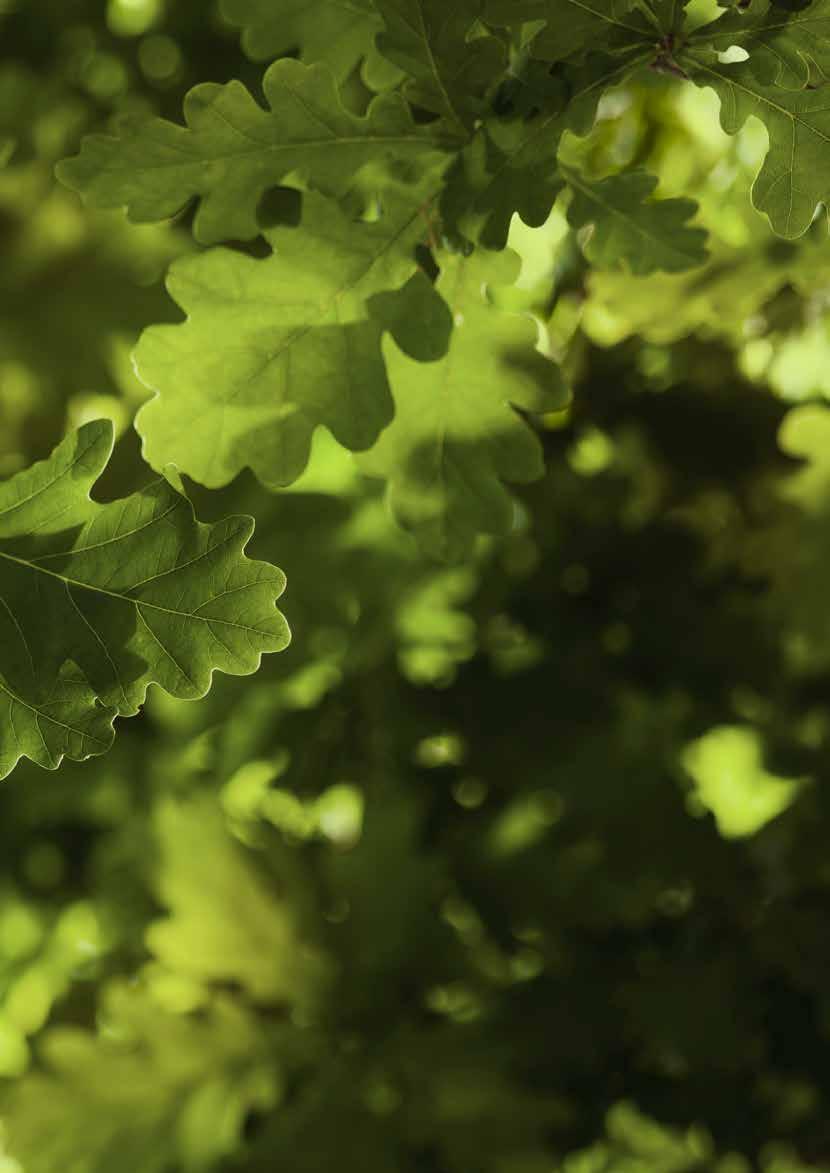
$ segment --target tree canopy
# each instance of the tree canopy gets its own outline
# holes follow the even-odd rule
[[[0,1173],[741,1173],[829,1173],[826,774],[830,744],[830,235],[830,0],[190,0],[0,0],[0,778]]]

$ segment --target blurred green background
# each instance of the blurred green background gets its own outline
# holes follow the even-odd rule
[[[567,140],[565,154],[597,176],[641,163],[660,176],[660,195],[694,195],[712,244],[705,269],[641,278],[591,272],[559,207],[541,231],[515,224],[511,242],[524,258],[520,289],[501,292],[504,305],[536,314],[544,347],[563,362],[576,391],[572,411],[546,420],[547,478],[521,492],[508,540],[482,540],[470,563],[448,567],[429,562],[389,519],[377,483],[359,477],[348,455],[318,433],[311,467],[291,490],[272,496],[246,476],[218,493],[191,487],[202,520],[242,510],[258,519],[250,553],[284,568],[293,645],[250,679],[219,677],[205,701],[181,703],[155,691],[106,757],[51,773],[21,765],[0,788],[0,1096],[1,1173],[178,1173],[211,1169],[303,1173],[799,1173],[830,1169],[830,504],[830,242],[824,219],[795,244],[775,239],[747,196],[766,144],[760,124],[727,139],[710,93],[655,77],[606,97],[590,138]],[[92,213],[53,180],[54,163],[77,150],[81,135],[153,111],[175,119],[191,84],[239,77],[256,90],[262,69],[245,58],[236,31],[204,0],[0,0],[0,477],[45,456],[66,430],[99,415],[112,417],[121,437],[100,495],[121,496],[143,475],[131,421],[147,394],[133,374],[129,353],[144,325],[178,318],[162,284],[168,261],[193,247],[187,223],[137,228],[119,214]],[[367,94],[359,74],[347,82],[356,109]]]

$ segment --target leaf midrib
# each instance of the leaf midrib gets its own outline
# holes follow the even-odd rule
[[[4,559],[33,572],[44,574],[61,582],[67,586],[72,586],[95,593],[101,594],[131,604],[139,611],[142,607],[177,616],[196,620],[207,624],[216,623],[266,637],[271,637],[274,633],[251,626],[216,617],[202,616],[195,612],[176,610],[148,600],[135,598],[127,594],[111,590],[96,584],[86,583],[48,569],[0,549],[0,558]],[[170,573],[181,568],[173,567]],[[258,581],[249,585],[259,585]]]
[[[726,74],[711,68],[696,59],[693,59],[695,65],[703,72],[707,73],[747,95],[760,104],[768,106],[779,114],[813,134],[824,142],[830,145],[830,137],[798,114],[775,102],[765,94],[758,91],[731,78]],[[825,113],[830,110],[830,105],[813,110],[805,111],[812,114]],[[784,91],[800,95],[801,91]]]
[[[11,698],[13,702],[51,723],[107,749],[111,745],[111,741],[105,741],[82,729],[77,728],[52,716],[43,710],[24,700],[13,691],[4,681],[0,678],[0,690]],[[20,749],[20,741],[15,733],[15,740],[18,747],[18,762],[25,754]],[[59,762],[66,754],[58,754]]]
[[[337,308],[344,297],[350,295],[364,282],[375,267],[391,253],[410,230],[421,213],[421,207],[412,209],[395,232],[378,242],[379,247],[366,258],[365,264],[359,271],[354,273],[336,289],[325,294],[328,300],[318,306],[318,316],[315,320],[295,327],[288,336],[283,338],[276,349],[267,351],[259,365],[241,382],[230,390],[228,394],[216,403],[216,410],[223,413],[239,396],[250,385],[305,338],[317,330],[330,313],[337,312]],[[279,245],[276,241],[272,243],[272,256],[261,263],[267,264],[279,256]],[[216,452],[207,467],[214,467],[221,445],[217,440]],[[301,399],[292,400],[301,412],[307,410]],[[438,195],[437,189],[423,202],[428,203]],[[234,304],[238,304],[245,299],[236,299]],[[187,321],[194,321],[191,314]],[[157,392],[157,398],[164,398]],[[261,475],[255,467],[256,475]]]
[[[427,57],[428,67],[434,78],[440,92],[446,111],[458,127],[464,133],[466,128],[460,115],[455,108],[454,102],[445,83],[434,52],[425,16],[423,0],[417,0],[417,10],[420,29],[407,22],[405,16],[401,13],[401,19],[414,35],[422,41]]]
[[[665,249],[681,259],[697,262],[696,255],[678,248],[670,241],[651,232],[631,215],[624,210],[606,201],[597,193],[596,189],[583,183],[577,173],[562,167],[562,173],[570,186],[575,188],[581,192],[585,198],[613,216],[624,221],[636,234],[655,246],[658,250]],[[649,207],[645,200],[641,206]]]
[[[478,198],[485,192],[490,191],[496,183],[511,167],[514,159],[542,134],[560,119],[567,116],[567,108],[544,116],[527,137],[511,151],[505,151],[496,143],[496,147],[502,156],[503,160],[498,168],[489,174],[487,184],[476,194]],[[646,58],[644,54],[639,54],[634,58],[625,62],[603,77],[595,80],[573,95],[569,105],[584,98],[599,86],[611,88],[613,79],[640,65]],[[552,160],[551,167],[555,167],[555,160]],[[562,132],[569,129],[566,124]],[[527,167],[534,167],[532,163]]]
[[[50,480],[39,486],[32,492],[8,506],[0,509],[0,519],[4,518],[30,502],[50,489],[78,466],[84,458],[100,441],[97,435],[86,447],[76,454],[73,460],[63,468]]]
[[[689,44],[701,41],[712,42],[731,38],[735,44],[740,44],[741,40],[764,35],[773,32],[790,29],[794,26],[826,23],[830,29],[830,13],[826,12],[820,16],[807,16],[774,24],[759,25],[743,30],[726,31],[706,33],[706,26],[688,36],[686,40]]]
[[[443,136],[428,136],[414,133],[410,135],[388,135],[355,136],[299,140],[287,142],[259,144],[255,147],[225,152],[221,154],[191,156],[186,163],[175,159],[141,165],[141,173],[181,168],[197,167],[206,162],[215,162],[247,158],[268,153],[272,154],[323,148],[329,150],[340,147],[369,146],[377,144],[403,146],[414,148],[432,147],[444,151],[457,150],[460,144],[459,137]],[[135,169],[133,165],[121,161],[119,165],[107,165],[96,168],[97,175],[117,175],[126,171],[132,173]],[[172,145],[164,142],[163,149],[169,149]],[[243,133],[234,128],[238,134]]]
[[[606,23],[636,34],[641,37],[645,36],[647,31],[632,25],[629,25],[624,22],[596,10],[580,0],[566,0],[566,2],[577,8],[581,9],[592,16]]]

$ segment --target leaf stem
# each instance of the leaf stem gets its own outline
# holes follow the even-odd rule
[[[654,25],[659,31],[663,31],[659,18],[656,11],[652,6],[651,0],[638,0],[640,6],[645,15],[650,18]]]

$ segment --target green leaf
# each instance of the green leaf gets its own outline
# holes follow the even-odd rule
[[[363,118],[351,114],[343,107],[333,76],[322,66],[307,66],[291,59],[276,61],[265,74],[263,85],[270,110],[263,110],[240,82],[198,85],[185,98],[185,127],[158,119],[141,122],[122,137],[87,136],[80,154],[58,166],[58,177],[97,207],[126,207],[133,221],[159,221],[180,212],[194,197],[202,201],[194,223],[195,236],[205,244],[225,239],[250,239],[258,233],[257,208],[263,194],[290,175],[331,196],[343,196],[363,167],[391,162],[411,176],[429,168],[439,152],[454,145],[445,132],[416,126],[404,100],[397,94],[378,95]]]
[[[567,71],[548,99],[545,109],[534,109],[510,119],[489,119],[459,156],[449,174],[442,200],[442,212],[447,230],[495,250],[505,246],[513,214],[518,213],[528,226],[537,227],[544,223],[563,184],[557,165],[557,154],[562,135],[567,129],[579,135],[587,134],[594,123],[598,102],[607,88],[619,84],[646,59],[642,54],[629,54],[622,58],[594,57],[583,67]]]
[[[481,36],[467,40],[481,12],[483,0],[457,0],[449,6],[445,0],[374,0],[384,22],[384,28],[377,40],[379,51],[414,80],[406,87],[407,96],[416,105],[443,116],[460,128],[470,127],[481,106],[481,98],[505,68],[505,48],[495,37]]]
[[[266,61],[298,51],[305,64],[320,63],[327,65],[341,82],[345,79],[369,50],[380,22],[370,0],[222,0],[222,12],[228,21],[243,29],[242,45],[247,55],[255,61]]]
[[[49,458],[0,485],[0,777],[8,774],[22,756],[54,769],[64,755],[77,760],[106,751],[112,740],[112,717],[135,714],[152,682],[179,698],[204,696],[215,670],[241,675],[255,671],[264,652],[280,650],[288,643],[288,628],[273,604],[284,588],[284,575],[272,565],[249,561],[243,553],[254,527],[250,518],[234,517],[208,527],[195,521],[190,504],[162,478],[126,499],[102,505],[91,501],[89,491],[105,467],[112,448],[112,426],[99,420],[70,435]]]
[[[728,133],[735,134],[752,114],[762,119],[769,133],[769,152],[751,190],[754,207],[767,215],[774,230],[781,236],[792,238],[802,235],[811,224],[818,204],[830,194],[830,107],[823,89],[795,92],[764,86],[757,78],[748,62],[713,68],[689,54],[696,84],[713,88],[721,100],[721,124]]]
[[[497,128],[501,146],[494,141],[494,127],[481,127],[469,145],[461,154],[449,173],[441,204],[442,215],[448,235],[459,236],[497,251],[505,247],[513,215],[518,213],[529,226],[538,227],[545,222],[562,186],[555,159],[559,138],[557,116],[552,116],[537,123],[541,142],[545,128],[549,131],[546,154],[537,158],[532,148],[533,132],[523,124]]]
[[[516,27],[527,22],[542,21],[544,26],[533,39],[530,50],[533,57],[552,62],[561,61],[574,55],[591,51],[628,51],[634,46],[643,46],[646,42],[653,52],[657,37],[655,25],[636,9],[636,0],[486,0],[485,15],[486,22],[499,26]]]
[[[643,276],[656,271],[680,272],[702,264],[707,260],[705,230],[688,226],[687,222],[698,210],[694,201],[683,199],[649,200],[657,185],[657,179],[643,171],[634,171],[598,180],[589,179],[569,169],[562,173],[575,194],[568,210],[568,222],[576,229],[592,229],[584,250],[592,264],[603,269],[622,267],[634,275]]]
[[[306,467],[313,431],[322,423],[348,449],[369,448],[393,412],[380,346],[382,326],[369,312],[368,298],[403,286],[416,270],[415,247],[427,232],[420,208],[408,201],[393,203],[376,223],[353,222],[323,197],[306,195],[300,228],[279,227],[265,233],[274,254],[260,261],[223,248],[188,257],[171,266],[169,292],[189,316],[184,324],[150,327],[141,338],[134,360],[141,379],[158,394],[137,416],[148,461],[159,469],[172,460],[192,478],[213,488],[226,484],[245,467],[251,468],[270,487],[291,483]]]
[[[830,661],[830,616],[827,605],[827,584],[830,567],[830,410],[826,403],[816,402],[793,405],[784,417],[779,428],[778,447],[794,464],[776,486],[776,498],[763,523],[744,553],[743,562],[749,574],[770,584],[766,600],[767,624],[781,630],[794,670],[814,678],[827,672]]]
[[[391,333],[402,350],[411,357],[423,362],[434,361],[446,355],[453,324],[449,308],[424,272],[419,268],[402,289],[377,293],[368,304],[371,315],[384,329]]]
[[[517,255],[510,250],[497,254],[477,252],[468,257],[444,255],[437,288],[449,304],[455,322],[447,356],[432,364],[417,363],[402,353],[393,340],[386,339],[384,350],[395,402],[395,419],[359,463],[364,472],[388,479],[391,509],[402,525],[414,531],[422,545],[434,555],[451,560],[469,551],[478,532],[503,533],[510,529],[514,505],[502,482],[526,482],[541,476],[543,469],[541,445],[514,408],[540,413],[554,409],[567,399],[558,368],[535,349],[536,327],[531,319],[499,311],[488,300],[488,285],[513,283],[521,266]]]
[[[684,768],[694,781],[696,795],[703,806],[714,814],[720,834],[727,838],[738,838],[754,834],[794,802],[805,780],[780,776],[764,768],[761,738],[756,730],[749,726],[735,725],[710,728],[705,734],[685,747],[681,758]]]
[[[110,987],[101,1018],[109,1030],[98,1035],[71,1025],[50,1029],[41,1045],[41,1066],[12,1085],[3,1099],[3,1118],[10,1159],[3,1163],[16,1170],[18,1160],[28,1173],[64,1173],[71,1168],[91,1173],[163,1173],[172,1168],[194,1173],[214,1167],[218,1160],[238,1150],[247,1113],[271,1109],[279,1098],[279,1078],[265,1045],[261,1023],[227,998],[200,1009],[198,1016],[167,1013],[135,983]]]
[[[734,8],[692,35],[688,41],[694,45],[708,45],[721,53],[736,45],[749,52],[751,68],[761,82],[795,90],[803,89],[811,78],[811,65],[824,77],[830,76],[830,0],[815,0],[801,11],[790,11],[771,0],[756,0],[747,8]]]
[[[673,1130],[645,1116],[628,1100],[614,1105],[606,1115],[606,1139],[599,1140],[587,1148],[570,1153],[562,1163],[554,1166],[552,1173],[647,1173],[701,1173],[705,1170],[715,1173],[731,1173],[739,1173],[744,1167],[741,1159],[734,1164],[728,1159],[722,1163],[716,1160],[711,1139],[704,1129],[692,1127],[683,1131]],[[791,1166],[786,1173],[800,1173]]]
[[[160,902],[170,910],[168,918],[152,923],[146,933],[147,947],[171,971],[202,983],[237,983],[257,1002],[309,1005],[317,994],[322,962],[299,936],[295,909],[256,868],[253,855],[232,838],[212,796],[186,802],[166,801],[159,806],[155,819],[160,855],[156,885]]]

